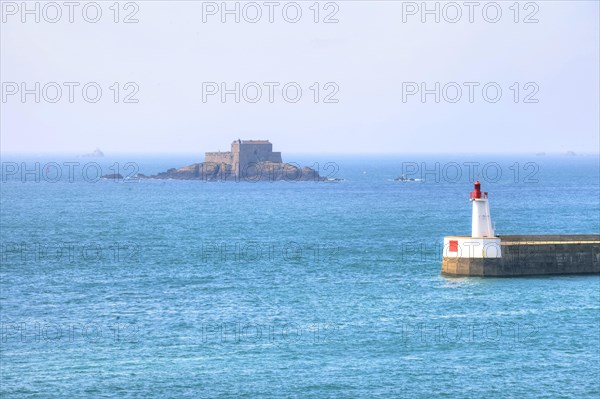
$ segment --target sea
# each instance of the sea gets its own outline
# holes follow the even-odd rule
[[[459,278],[440,275],[443,236],[470,234],[471,212],[469,197],[475,178],[489,194],[492,219],[498,234],[600,234],[600,171],[598,155],[439,155],[431,154],[367,155],[285,154],[284,161],[311,166],[328,181],[300,181],[292,175],[282,181],[162,180],[135,178],[201,161],[197,155],[125,155],[85,158],[67,155],[2,154],[0,238],[2,242],[0,274],[0,398],[578,398],[600,398],[600,275],[571,275],[507,278]],[[119,173],[126,178],[99,177]]]

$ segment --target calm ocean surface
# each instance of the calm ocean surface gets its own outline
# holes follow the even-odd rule
[[[442,236],[470,233],[469,162],[478,162],[482,189],[489,192],[491,210],[498,234],[600,233],[600,183],[598,156],[524,156],[456,157],[416,156],[354,157],[297,155],[283,158],[320,169],[321,174],[346,179],[340,182],[276,182],[128,181],[96,180],[96,166],[82,166],[96,161],[104,174],[114,173],[116,161],[123,176],[133,171],[149,174],[199,161],[192,156],[154,157],[86,158],[3,156],[1,195],[1,398],[107,398],[324,397],[596,398],[600,396],[600,276],[570,276],[511,278],[448,278],[440,276]],[[394,182],[404,171],[419,179],[426,168],[425,181]],[[25,184],[14,170],[23,163],[31,171]],[[62,179],[54,183],[56,164],[61,165]],[[66,161],[72,161],[73,181],[69,181]]]

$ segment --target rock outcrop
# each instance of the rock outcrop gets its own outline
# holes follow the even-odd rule
[[[207,162],[201,163],[196,163],[179,168],[172,168],[153,176],[146,176],[140,175],[137,177],[160,179],[197,180],[214,181],[246,181],[250,182],[263,181],[323,181],[326,179],[319,175],[318,171],[308,167],[301,167],[288,163],[283,163],[264,161],[245,165],[244,172],[241,176],[235,173],[232,164]]]
[[[120,174],[116,174],[112,173],[114,174],[109,174],[101,176],[100,178],[104,179],[117,180],[125,178]]]

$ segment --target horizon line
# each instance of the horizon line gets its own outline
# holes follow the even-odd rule
[[[433,151],[429,152],[421,151],[399,152],[389,152],[383,151],[377,152],[373,151],[357,152],[344,152],[326,151],[318,152],[292,151],[290,152],[286,151],[285,154],[298,155],[325,155],[348,156],[372,156],[383,155],[387,156],[406,155],[450,155],[454,156],[467,155],[479,155],[483,156],[490,155],[527,155],[539,157],[546,156],[568,156],[572,157],[583,156],[600,156],[600,152],[577,152],[570,150],[562,151],[540,151],[536,152],[530,151],[508,152],[455,152],[449,151],[445,152],[439,151]],[[119,151],[109,152],[103,151],[104,155],[99,157],[88,156],[88,154],[69,150],[59,151],[8,151],[0,150],[0,156],[13,155],[65,155],[88,158],[105,158],[114,155],[120,156],[125,155],[192,155],[204,157],[204,152],[181,151]]]

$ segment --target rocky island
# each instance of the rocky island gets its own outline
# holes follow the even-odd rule
[[[272,144],[267,140],[242,140],[238,139],[231,144],[231,151],[225,152],[206,152],[204,162],[193,164],[179,168],[172,168],[153,176],[137,175],[141,178],[168,179],[218,181],[322,181],[327,180],[320,176],[318,172],[308,167],[302,167],[282,161],[281,152],[272,152]]]
[[[104,157],[104,153],[98,148],[96,148],[93,152],[84,154],[83,153],[82,157],[91,158],[99,158]]]

